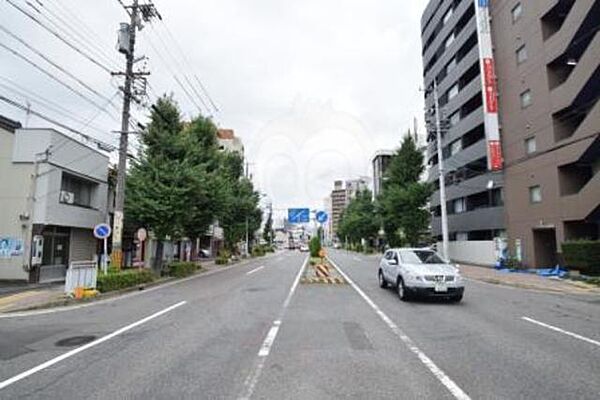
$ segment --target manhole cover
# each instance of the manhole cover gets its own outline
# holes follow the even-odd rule
[[[61,347],[70,347],[83,345],[91,342],[97,338],[94,336],[76,336],[74,337],[66,338],[59,341],[55,343],[56,346]]]

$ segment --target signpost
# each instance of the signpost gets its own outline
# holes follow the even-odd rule
[[[328,215],[326,212],[322,211],[318,211],[316,214],[316,220],[321,224],[325,224],[328,220]]]
[[[136,236],[139,242],[140,250],[140,258],[141,260],[138,266],[140,270],[144,264],[145,255],[145,251],[144,242],[147,238],[147,230],[144,228],[139,228],[136,233]]]
[[[111,226],[105,223],[102,223],[95,226],[93,232],[94,236],[98,239],[103,240],[103,246],[102,269],[104,274],[106,274],[108,268],[107,257],[108,259],[107,250],[107,240],[110,236],[112,232]]]
[[[309,223],[310,221],[310,209],[308,208],[292,208],[288,209],[288,221],[291,223],[297,224],[304,223]]]

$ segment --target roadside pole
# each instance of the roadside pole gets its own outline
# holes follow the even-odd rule
[[[445,182],[443,158],[441,126],[437,80],[434,78],[434,93],[433,91],[435,106],[436,134],[437,145],[438,163],[440,194],[441,218],[443,245],[443,249],[442,254],[444,259],[448,260],[448,244],[449,240],[448,225],[446,199]]]

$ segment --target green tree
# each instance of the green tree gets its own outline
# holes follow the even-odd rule
[[[372,199],[372,192],[368,190],[358,192],[355,198],[351,200],[348,206],[342,214],[338,228],[338,234],[342,240],[347,240],[352,244],[359,244],[363,239],[367,240],[374,239],[377,235],[380,225],[379,220],[374,203]]]
[[[432,193],[432,186],[420,180],[425,168],[423,155],[418,149],[411,135],[407,135],[403,141],[400,148],[393,157],[387,170],[382,192],[377,200],[377,206],[386,235],[386,239],[391,246],[418,245],[427,231],[430,219],[430,214],[426,207],[428,200]]]
[[[273,227],[273,223],[272,212],[269,212],[268,216],[263,229],[263,238],[267,243],[271,244],[274,234]]]

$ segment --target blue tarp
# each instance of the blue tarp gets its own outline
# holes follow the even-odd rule
[[[568,270],[564,269],[557,265],[557,266],[553,268],[531,269],[524,270],[516,269],[500,268],[496,268],[498,272],[503,273],[520,273],[535,274],[539,276],[546,277],[558,277],[562,278],[568,275]]]

